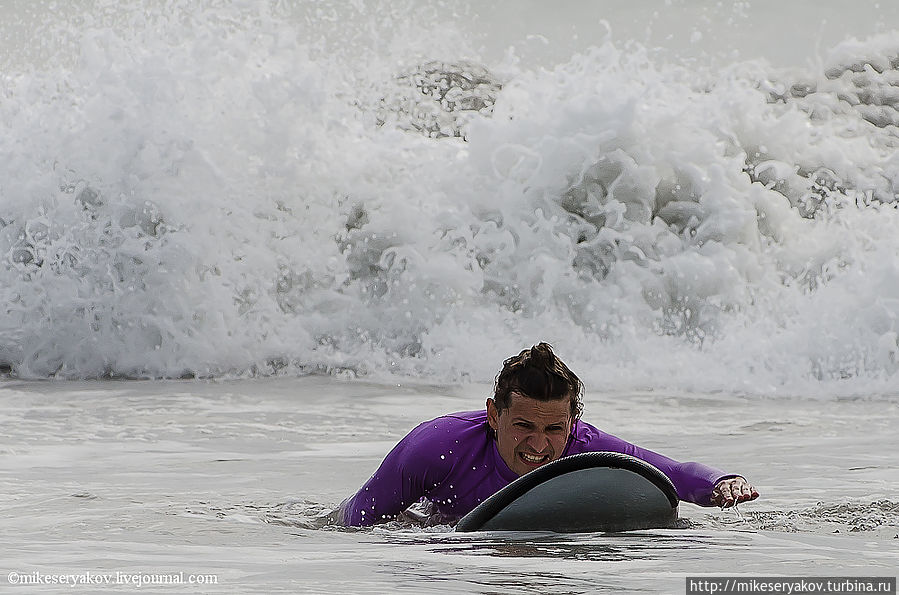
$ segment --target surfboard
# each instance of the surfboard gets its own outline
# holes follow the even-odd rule
[[[563,457],[527,473],[494,494],[462,518],[455,527],[456,532],[489,531],[547,531],[563,533],[590,532],[613,532],[672,527],[678,518],[678,497],[673,484],[660,470],[648,463],[629,455],[612,452],[590,452]]]

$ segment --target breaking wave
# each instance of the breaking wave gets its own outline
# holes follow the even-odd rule
[[[361,52],[367,38],[340,49],[307,33],[332,18],[324,2],[306,15],[284,14],[265,2],[215,3],[199,8],[175,0],[153,10],[136,3],[103,15],[44,25],[65,41],[58,60],[9,67],[3,76],[0,199],[0,359],[6,373],[20,377],[176,377],[309,372],[413,376],[437,382],[490,379],[505,356],[545,339],[593,386],[760,391],[895,391],[899,357],[899,156],[899,33],[840,43],[831,50],[821,71],[786,72],[759,62],[738,62],[718,70],[660,62],[638,44],[604,41],[548,70],[519,63],[483,64],[452,28],[439,34],[407,15],[363,13],[377,31],[377,52]]]

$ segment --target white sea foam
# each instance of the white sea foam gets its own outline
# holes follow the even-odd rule
[[[502,358],[545,339],[593,386],[746,391],[896,391],[899,365],[899,213],[896,209],[899,33],[836,45],[819,69],[780,71],[762,62],[736,62],[717,70],[661,62],[638,44],[602,41],[552,68],[536,68],[514,58],[481,65],[473,44],[452,27],[424,28],[428,11],[359,9],[354,37],[341,44],[313,33],[336,18],[327,2],[288,16],[264,2],[229,3],[198,9],[177,1],[152,9],[135,4],[45,26],[64,42],[54,59],[8,68],[3,77],[0,197],[0,360],[19,377],[169,376],[271,373],[281,369],[412,375],[434,381],[489,380]],[[461,77],[476,72],[491,82],[470,86],[420,66],[436,62]],[[451,101],[439,105],[420,91],[445,84]]]

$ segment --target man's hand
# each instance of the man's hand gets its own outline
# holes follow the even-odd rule
[[[748,483],[746,479],[742,477],[735,477],[722,480],[718,482],[712,492],[711,501],[713,504],[722,508],[733,506],[740,502],[749,501],[758,498],[759,494],[752,485]]]

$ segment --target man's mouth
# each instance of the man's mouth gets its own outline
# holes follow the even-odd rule
[[[550,456],[549,454],[537,455],[529,453],[523,452],[519,452],[519,457],[523,462],[529,466],[538,466],[543,464],[549,461]]]

